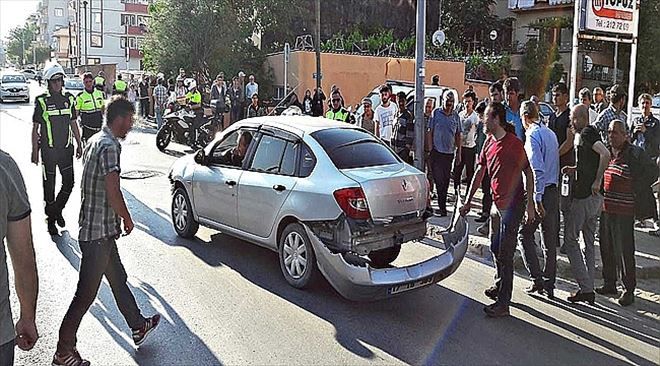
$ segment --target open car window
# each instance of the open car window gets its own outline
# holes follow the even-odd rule
[[[264,134],[260,139],[255,152],[254,157],[250,165],[250,170],[260,172],[274,174],[295,175],[295,165],[298,152],[297,143],[291,142],[275,136]]]
[[[254,131],[250,129],[242,128],[231,133],[215,144],[208,155],[210,164],[237,168],[241,168],[244,157],[247,153],[251,144],[255,142],[252,137],[254,136]],[[245,149],[245,154],[242,158],[238,156],[237,152],[240,139],[243,134],[247,134],[249,142],[248,146]]]

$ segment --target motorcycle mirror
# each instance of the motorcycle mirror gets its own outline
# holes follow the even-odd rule
[[[204,165],[206,164],[206,157],[204,149],[199,149],[195,154],[194,161],[199,164]]]

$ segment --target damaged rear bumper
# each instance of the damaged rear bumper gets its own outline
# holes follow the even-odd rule
[[[334,253],[328,249],[309,227],[305,226],[307,234],[311,241],[316,255],[319,268],[331,285],[345,298],[356,301],[368,301],[391,297],[406,292],[434,284],[451,275],[460,265],[466,253],[468,242],[468,228],[466,220],[462,216],[456,215],[452,231],[443,234],[443,243],[430,238],[423,239],[424,243],[446,250],[443,253],[419,263],[404,267],[398,267],[379,269],[373,268],[366,264],[359,264],[349,263],[341,253]]]

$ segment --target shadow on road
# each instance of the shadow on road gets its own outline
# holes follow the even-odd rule
[[[134,345],[129,328],[116,305],[112,291],[106,280],[102,282],[97,295],[97,299],[89,309],[89,313],[93,315],[119,345],[140,365],[151,365],[158,366],[166,364],[173,364],[220,365],[221,362],[208,347],[186,324],[164,298],[150,285],[141,281],[131,279],[128,284],[143,315],[150,316],[156,313],[161,314],[161,321],[158,328],[151,337],[148,342],[138,348]],[[58,249],[76,271],[80,271],[81,253],[77,240],[73,239],[67,231],[63,231],[61,236],[53,237]]]
[[[157,238],[167,245],[185,247],[205,263],[212,266],[225,266],[237,272],[250,282],[298,307],[332,324],[335,329],[334,338],[343,348],[364,359],[379,360],[373,349],[378,349],[406,363],[413,364],[557,364],[614,364],[622,361],[513,316],[506,319],[486,319],[482,310],[483,304],[438,285],[384,301],[361,303],[351,302],[340,297],[324,279],[305,292],[289,286],[281,276],[277,255],[269,250],[220,233],[212,235],[209,243],[196,239],[187,241],[177,237],[165,212],[159,209],[155,211],[125,190],[125,196],[134,215],[137,228]],[[555,324],[565,330],[580,335],[637,363],[652,363],[599,337],[539,313],[533,313],[535,317]]]

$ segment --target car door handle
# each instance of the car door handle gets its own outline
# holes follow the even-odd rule
[[[281,192],[287,189],[286,188],[286,187],[282,185],[274,185],[272,188],[277,191],[280,192]]]
[[[237,184],[236,181],[232,180],[227,180],[226,179],[225,184],[232,187],[236,185]]]

